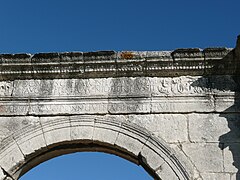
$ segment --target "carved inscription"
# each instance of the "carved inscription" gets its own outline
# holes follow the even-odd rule
[[[165,95],[169,96],[178,95],[184,95],[199,94],[206,93],[208,90],[206,79],[201,78],[183,77],[178,77],[176,78],[153,78],[153,82],[152,91],[157,95]]]
[[[12,115],[10,114],[19,115],[26,115],[28,111],[28,107],[29,108],[27,104],[19,104],[15,103],[17,104],[9,104],[11,105],[4,104],[0,104],[0,114],[3,115]]]
[[[29,114],[81,114],[105,114],[109,112],[114,113],[145,112],[150,112],[150,104],[148,103],[143,103],[129,102],[127,103],[119,101],[120,102],[113,102],[91,103],[87,103],[81,102],[83,103],[67,104],[32,104],[30,110]]]
[[[150,103],[146,102],[126,102],[128,103],[120,102],[113,102],[109,103],[109,112],[114,113],[119,113],[136,112],[150,112]]]
[[[164,101],[162,102],[153,102],[152,105],[152,111],[155,112],[173,112],[177,109],[176,108],[175,104],[170,102]]]
[[[210,91],[206,78],[194,77],[188,77],[163,78],[156,77],[152,78],[148,77],[109,78],[89,79],[66,79],[44,80],[16,80],[14,85],[13,96],[16,97],[50,97],[79,96],[77,97],[86,96],[102,96],[107,97],[130,96],[143,96],[150,97],[151,95],[164,96],[187,95],[192,95],[203,94]],[[3,95],[8,94],[12,92],[7,85],[3,85],[0,93]]]
[[[96,114],[107,113],[107,110],[108,104],[103,102],[104,103],[89,103],[81,102],[83,103],[67,104],[35,104],[31,105],[30,115],[31,114],[72,114]]]
[[[40,96],[49,96],[52,94],[53,84],[53,80],[25,80],[21,81],[16,81],[15,84],[13,94],[13,96],[25,96],[29,97]]]
[[[110,95],[136,95],[147,94],[151,93],[151,83],[150,78],[117,78],[111,80],[111,88]]]

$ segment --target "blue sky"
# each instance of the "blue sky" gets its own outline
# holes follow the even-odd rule
[[[177,48],[194,47],[198,47],[202,48],[212,46],[221,46],[234,47],[237,35],[240,33],[239,9],[240,5],[240,0],[203,0],[199,1],[193,0],[133,0],[37,0],[6,0],[0,2],[0,53],[18,53],[23,52],[34,53],[38,52],[69,51],[86,51],[109,50],[172,50]]]
[[[102,153],[90,152],[83,152],[79,153],[75,153],[57,157],[53,159],[41,164],[24,175],[20,180],[74,180],[72,179],[81,180],[153,180],[153,178],[149,175],[147,173],[143,168],[131,163],[126,160],[114,155]]]
[[[240,4],[240,0],[203,0],[199,1],[193,0],[118,0],[21,0],[2,0],[0,3],[0,53],[26,53],[80,51],[115,50],[173,50],[177,48],[200,47],[198,48],[215,47],[235,47],[236,38],[240,33],[240,15],[239,10]],[[142,169],[114,156],[107,156],[103,154],[83,153],[79,153],[68,156],[63,156],[43,164],[27,174],[21,180],[40,179],[49,180],[74,179],[68,177],[75,172],[68,172],[73,169],[77,172],[77,176],[85,174],[91,179],[100,179],[98,173],[90,173],[94,170],[88,168],[83,170],[85,164],[89,162],[98,170],[110,165],[111,168],[115,168],[118,170],[110,170],[106,167],[105,173],[108,175],[113,172],[120,173],[109,178],[111,180],[121,175],[123,171],[129,173],[129,177],[119,178],[127,180],[132,179],[144,180],[148,178],[137,171]],[[57,178],[48,176],[55,175],[52,170],[56,168],[56,174],[66,173]],[[130,173],[139,174],[140,177],[133,177]],[[86,180],[87,176],[80,179]],[[63,170],[58,166],[64,166]],[[90,175],[96,175],[96,177],[90,177]]]

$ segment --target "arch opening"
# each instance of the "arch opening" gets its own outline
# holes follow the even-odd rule
[[[83,179],[87,180],[98,179],[102,179],[109,180],[114,179],[118,180],[127,179],[152,180],[154,179],[140,166],[138,166],[124,159],[117,156],[106,153],[98,152],[76,152],[78,153],[73,153],[56,157],[47,161],[46,161],[35,167],[22,176],[21,176],[20,180],[32,180],[32,179],[36,180],[45,179],[45,180],[52,179],[64,180],[69,179]]]
[[[15,176],[17,175],[19,179],[21,177],[33,168],[38,166],[40,164],[59,156],[75,153],[88,152],[94,152],[110,154],[115,155],[139,166],[143,167],[144,170],[154,179],[159,179],[157,175],[148,167],[144,164],[140,156],[138,157],[130,153],[125,151],[118,147],[114,147],[109,144],[105,144],[98,142],[81,141],[77,141],[73,142],[62,142],[61,144],[57,144],[53,145],[49,148],[39,154],[35,157],[31,157],[27,158],[30,159],[24,163],[19,169],[20,170],[19,172],[15,172]]]
[[[186,157],[180,155],[166,145],[166,144],[161,138],[156,137],[145,129],[130,122],[111,117],[93,116],[87,116],[59,117],[47,117],[39,118],[39,122],[31,123],[5,139],[5,148],[0,153],[0,164],[4,164],[3,168],[5,172],[2,180],[6,180],[6,177],[12,177],[12,179],[16,180],[28,171],[42,162],[61,155],[76,152],[88,152],[90,151],[103,152],[116,155],[143,167],[154,179],[178,179],[189,180],[193,172],[193,166]]]

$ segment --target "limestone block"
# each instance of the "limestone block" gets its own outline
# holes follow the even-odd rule
[[[225,114],[227,115],[213,114],[212,113],[206,114],[201,114],[193,113],[188,115],[189,123],[189,136],[191,141],[194,142],[219,142],[219,138],[224,134],[229,132],[230,130],[228,126],[228,121],[231,119],[235,118],[233,114],[232,116]],[[234,138],[233,136],[228,139],[230,141],[235,139],[236,137]],[[223,117],[221,116],[226,116],[229,118]],[[224,140],[227,141],[227,139]]]
[[[40,122],[42,126],[43,132],[46,142],[47,146],[51,145],[52,144],[71,140],[70,133],[70,122],[68,117],[59,117],[56,116],[52,117],[40,117]]]
[[[151,106],[152,106],[151,112],[156,113],[169,112],[167,113],[175,112],[173,113],[192,112],[210,112],[214,110],[214,105],[210,100],[209,102],[209,97],[191,97],[191,96],[187,98],[185,97],[164,97],[153,98],[151,102]]]
[[[177,159],[183,166],[191,178],[198,180],[199,176],[199,172],[196,168],[194,162],[189,161],[187,158],[188,158],[185,154],[185,153],[182,149],[182,144],[180,143],[171,143],[173,144],[168,144],[170,148],[171,148],[174,153],[175,151],[175,157],[176,155]]]
[[[125,113],[149,113],[150,111],[150,101],[151,100],[142,98],[136,99],[132,99],[128,98],[130,99],[123,99],[113,100],[109,100],[108,108],[108,112],[112,114]]]
[[[111,86],[111,78],[100,78],[102,79],[96,78],[98,79],[92,79],[76,80],[76,83],[75,88],[77,88],[77,94],[79,95],[84,94],[82,95],[88,96],[90,95],[94,97],[94,96],[98,96],[107,97],[110,92]]]
[[[142,144],[142,143],[137,140],[137,139],[129,137],[128,135],[124,134],[119,134],[115,143],[118,146],[128,151],[136,156],[137,156],[141,149],[143,145]]]
[[[129,77],[107,78],[72,79],[27,80],[14,80],[14,88],[12,81],[0,83],[2,84],[0,95],[11,95],[14,97],[44,97],[75,96],[82,97],[86,96],[117,97],[129,96],[150,97],[151,95],[156,96],[166,96],[170,97],[177,96],[200,96],[208,94],[210,92],[218,94],[221,93],[227,95],[236,89],[236,84],[231,76],[215,76],[210,78],[206,78],[199,76],[182,76],[180,77],[156,77],[152,78],[148,77]]]
[[[197,169],[201,172],[223,172],[223,157],[222,150],[218,147],[218,143],[184,143],[183,145],[182,143],[182,148],[185,153],[196,166]]]
[[[91,142],[93,138],[94,126],[94,117],[86,116],[72,116],[74,117],[70,117],[71,131],[71,139],[74,140],[91,140]]]
[[[5,140],[1,142],[0,147],[1,145],[0,156],[0,163],[1,167],[5,169],[8,172],[10,172],[11,168],[21,165],[19,163],[24,161],[24,156],[16,143],[12,138],[13,137],[8,137],[10,138],[3,139]]]
[[[193,77],[187,76],[183,76],[179,77],[172,77],[174,78],[166,77],[165,78],[159,77],[155,77],[151,79],[153,85],[152,88],[152,92],[154,96],[166,96],[170,97],[175,96],[183,96],[202,95],[209,91],[207,84],[207,79],[200,76],[191,76]]]
[[[28,114],[29,106],[28,102],[25,100],[21,102],[15,101],[9,100],[11,101],[0,101],[0,115],[4,116],[15,115],[26,115]]]
[[[15,80],[14,83],[14,87],[12,96],[15,97],[45,97],[50,96],[52,95],[53,85],[53,80]]]
[[[95,97],[106,97],[111,96],[115,97],[128,96],[136,96],[147,97],[151,95],[151,82],[149,78],[145,77],[133,77],[135,78],[130,77],[126,78],[124,77],[120,78],[112,78],[76,79],[65,79],[43,80],[14,80],[14,87],[12,95],[14,97],[57,97],[61,96],[64,97],[69,96],[74,97],[72,96],[84,97],[88,96]],[[12,86],[10,82],[7,86],[5,82],[4,86],[10,87],[1,94],[9,94],[12,92],[11,88]]]
[[[0,97],[7,97],[11,96],[13,89],[13,81],[1,81],[0,84]]]
[[[224,146],[225,150],[224,148],[224,167],[226,172],[236,173],[239,170],[240,166],[240,153],[239,155],[240,149],[240,143],[225,143]]]
[[[0,170],[0,180],[4,180],[5,176],[2,170]]]
[[[46,143],[44,138],[43,133],[41,128],[37,128],[33,130],[32,128],[27,129],[31,132],[26,136],[18,137],[18,139],[16,140],[19,145],[19,147],[24,155],[24,156],[28,156],[29,155],[46,147]],[[24,131],[23,133],[25,133]]]
[[[107,113],[107,110],[108,104],[106,100],[96,100],[98,99],[91,101],[81,101],[77,100],[77,102],[71,102],[70,109],[68,112],[71,114],[103,114]]]
[[[68,114],[106,114],[108,111],[108,104],[107,100],[101,100],[97,99],[91,100],[84,100],[82,101],[77,99],[73,101],[68,102],[70,100],[53,102],[51,101],[49,102],[33,103],[30,104],[30,112],[28,113],[35,115],[50,115],[55,114],[53,115]]]
[[[203,180],[231,180],[230,178],[230,174],[226,173],[202,173],[201,175]]]
[[[31,122],[31,124],[26,125],[26,126],[13,134],[13,136],[20,148],[22,153],[26,156],[30,155],[30,154],[40,150],[46,147],[46,143],[44,137],[41,125],[39,119],[36,117],[32,117]]]
[[[115,143],[118,146],[124,149],[125,149],[137,157],[144,144],[147,140],[148,134],[144,134],[144,131],[140,129],[142,128],[137,127],[137,126],[133,128],[132,124],[130,127],[127,123],[122,123],[117,139]]]
[[[155,60],[160,57],[161,58],[165,58],[163,57],[167,58],[171,58],[171,51],[147,51],[147,58],[150,59],[154,59]]]
[[[120,130],[122,118],[117,116],[117,117],[112,118],[108,120],[103,119],[99,118],[95,119],[94,125],[94,131],[93,140],[95,140],[101,142],[105,142],[114,145],[114,144],[116,141]]]
[[[129,121],[134,123],[145,128],[164,139],[165,141],[170,143],[177,142],[184,142],[188,141],[187,120],[186,115],[178,114],[155,114],[151,115],[129,115]]]
[[[8,136],[9,136],[11,133],[25,156],[34,152],[34,151],[46,146],[44,139],[43,134],[40,123],[39,122],[39,118],[37,117],[25,116],[26,117],[20,116],[21,117],[14,116],[16,117],[0,117],[1,139]]]
[[[141,155],[143,158],[144,163],[150,167],[154,170],[158,169],[164,162],[165,164],[164,158],[163,160],[160,156],[159,158],[159,154],[158,154],[148,147],[146,146],[144,146],[141,151],[141,153],[140,151]]]
[[[151,95],[151,78],[145,77],[123,77],[121,78],[113,78],[109,79],[111,80],[109,96],[118,97],[124,97],[128,96],[139,97],[150,97]]]
[[[215,105],[216,103],[215,108],[216,112],[239,112],[239,103],[236,103],[235,100],[234,95],[230,96],[226,96],[227,95],[223,96],[218,96],[215,99]]]
[[[157,153],[164,161],[164,163],[160,164],[160,166],[155,169],[157,174],[159,174],[161,178],[165,179],[169,174],[169,178],[177,179],[177,177],[180,179],[185,179],[186,177],[190,177],[190,178],[194,177],[193,170],[193,165],[189,163],[189,162],[186,158],[185,154],[182,153],[182,154],[178,152],[179,150],[175,152],[168,144],[166,145],[164,141],[158,138],[151,136],[145,144],[144,148],[145,146],[149,148],[149,149],[153,149],[155,153]]]
[[[1,128],[0,135],[0,141],[5,137],[11,134],[15,133],[20,130],[27,127],[28,126],[35,126],[38,121],[38,117],[28,116],[16,116],[12,117],[0,117],[0,130]]]
[[[239,180],[239,178],[240,178],[238,173],[231,173],[231,180]]]
[[[176,174],[175,173],[167,163],[163,163],[157,170],[156,172],[159,176],[160,178],[164,180],[164,179],[171,180],[176,180],[177,178]]]

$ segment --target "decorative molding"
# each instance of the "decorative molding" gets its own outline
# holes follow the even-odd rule
[[[234,57],[231,49],[223,48],[209,48],[202,50],[196,48],[192,49],[178,49],[174,51],[126,51],[120,52],[110,51],[88,52],[48,53],[41,53],[33,55],[29,54],[0,54],[0,80],[31,79],[82,78],[111,77],[132,77],[137,76],[160,77],[173,77],[187,75],[198,75],[221,74],[226,74],[231,75],[235,74],[236,65],[233,63]]]

